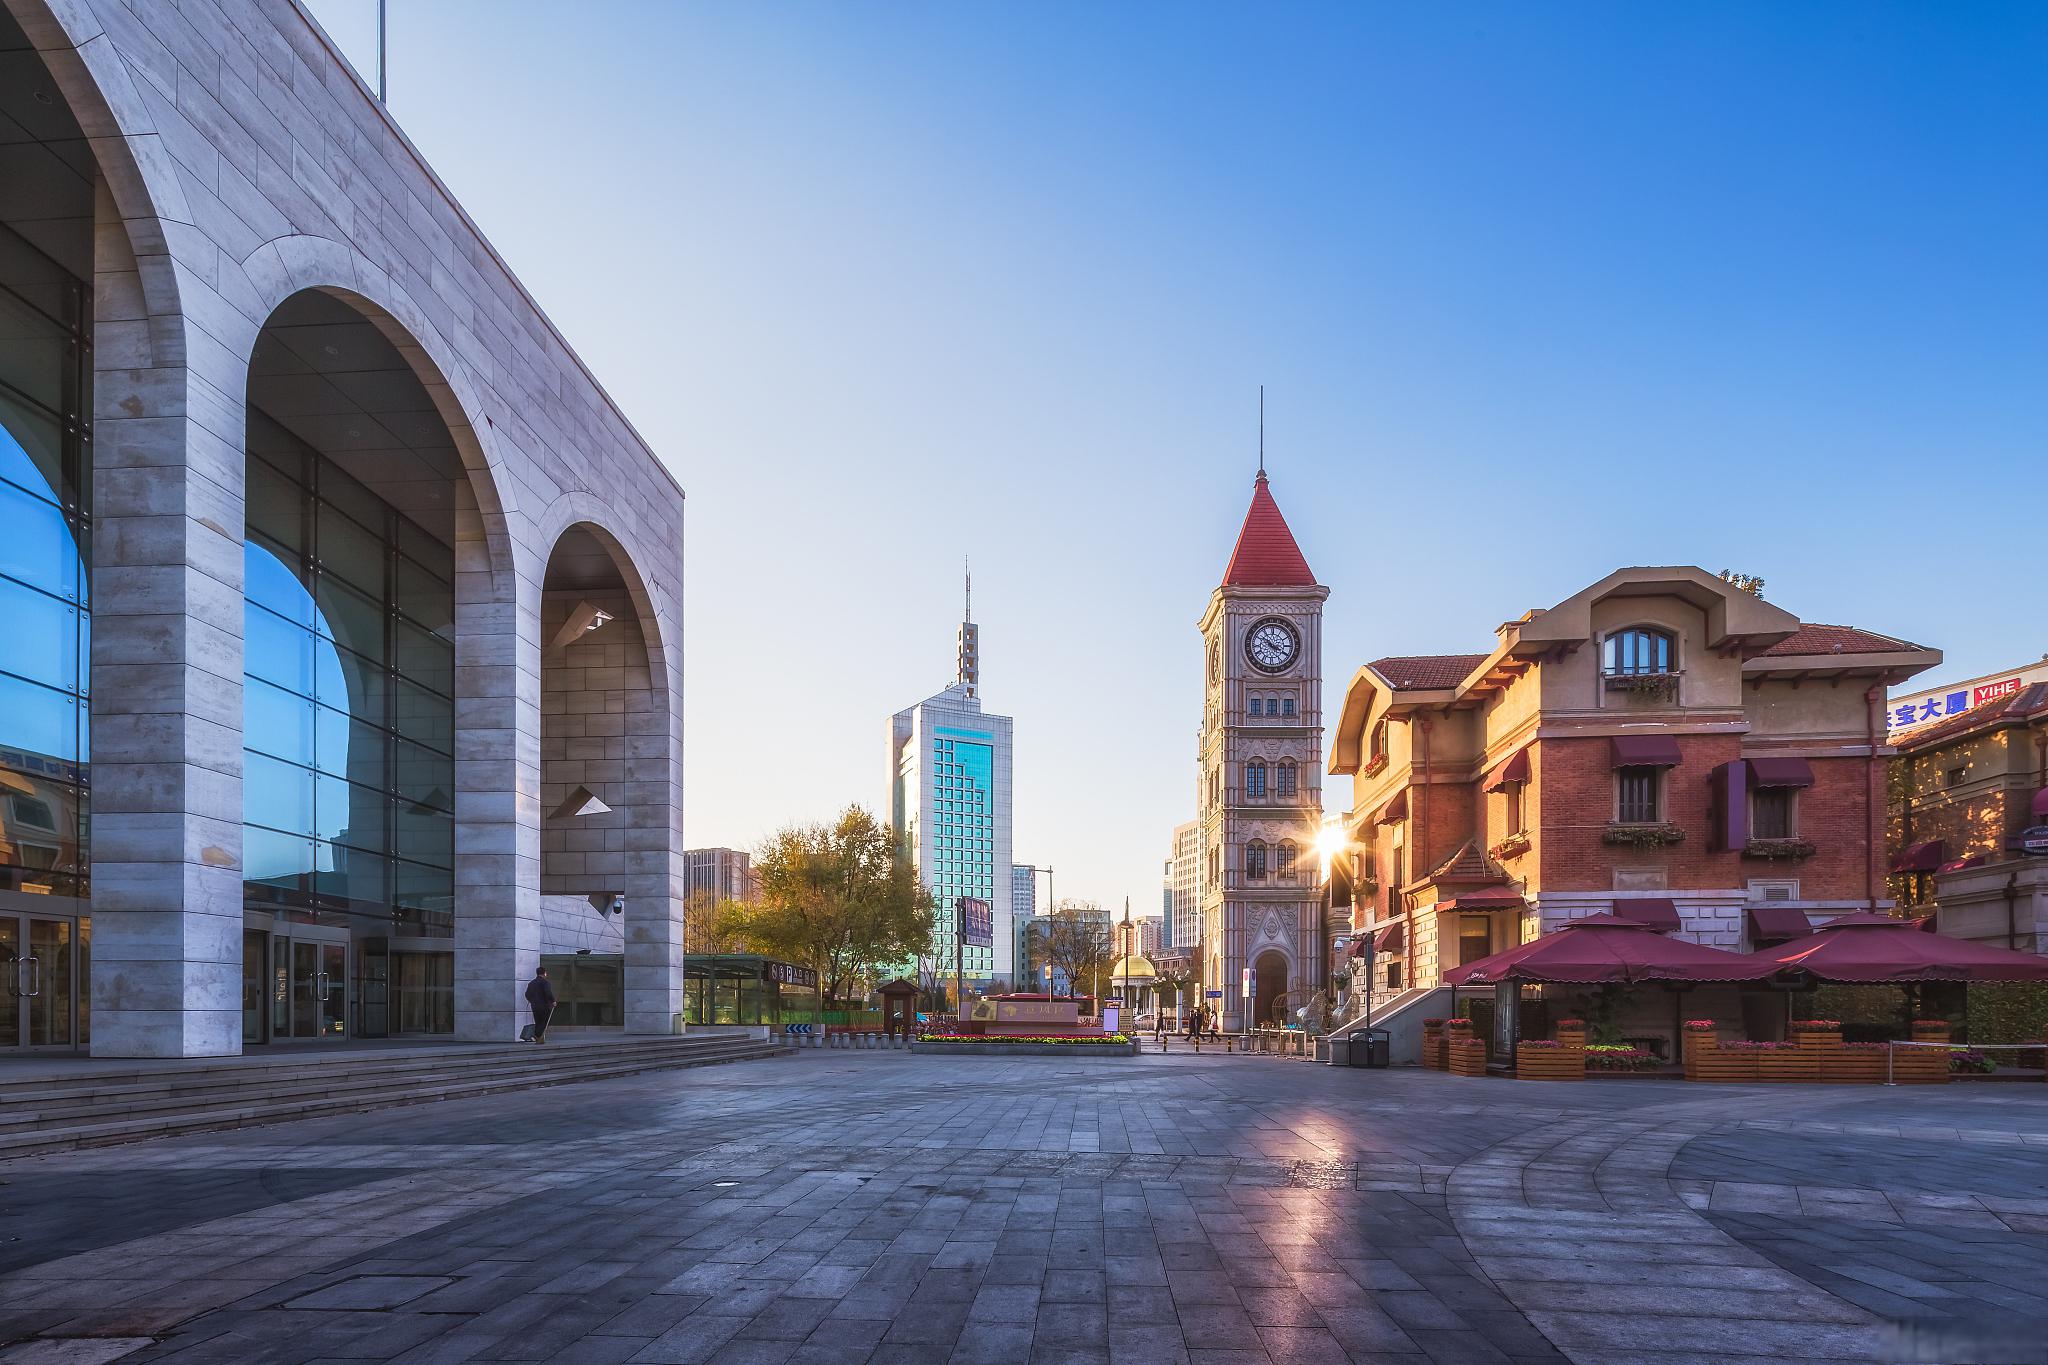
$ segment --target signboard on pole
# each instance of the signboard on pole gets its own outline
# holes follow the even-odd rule
[[[1242,985],[1241,992],[1244,997],[1249,998],[1253,993],[1253,970],[1249,967],[1245,967],[1242,973]]]
[[[957,926],[961,942],[967,945],[987,948],[994,946],[994,926],[992,905],[986,900],[962,897],[956,900]]]

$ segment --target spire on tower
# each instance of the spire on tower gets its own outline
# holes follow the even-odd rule
[[[963,556],[964,593],[963,618],[958,631],[958,668],[955,685],[963,686],[971,697],[978,697],[978,627],[972,622],[971,601],[971,572],[967,559]]]

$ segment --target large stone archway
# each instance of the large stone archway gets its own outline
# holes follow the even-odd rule
[[[1258,955],[1253,964],[1253,1022],[1255,1026],[1274,1024],[1276,1007],[1283,1006],[1291,984],[1291,968],[1287,957],[1276,949],[1270,949]]]
[[[680,724],[671,704],[674,666],[657,604],[630,553],[613,534],[582,520],[563,529],[546,563],[541,604],[541,890],[551,936],[565,939],[554,951],[594,933],[600,955],[617,954],[623,970],[620,1016],[594,1010],[588,1020],[638,1033],[669,1033],[681,1007],[684,877],[680,820]]]

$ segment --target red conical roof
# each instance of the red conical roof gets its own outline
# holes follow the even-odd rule
[[[1269,587],[1315,586],[1316,580],[1268,488],[1267,476],[1261,470],[1256,479],[1253,497],[1222,582],[1224,586]]]

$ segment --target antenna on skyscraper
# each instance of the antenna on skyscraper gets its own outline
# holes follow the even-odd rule
[[[1262,383],[1259,387],[1259,430],[1258,453],[1258,473],[1261,478],[1265,476],[1264,461],[1264,389]]]
[[[965,585],[965,595],[963,620],[968,622],[972,621],[971,606],[971,566],[967,557],[963,555],[963,569]]]

